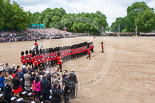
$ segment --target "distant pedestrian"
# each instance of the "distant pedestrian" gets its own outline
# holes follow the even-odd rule
[[[102,51],[100,52],[104,53],[103,41],[102,43],[101,41],[101,45]]]

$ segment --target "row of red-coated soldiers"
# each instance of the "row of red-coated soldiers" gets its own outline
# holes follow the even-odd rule
[[[75,45],[71,46],[70,50],[69,48],[65,49],[58,47],[60,48],[56,51],[52,52],[50,50],[46,49],[47,50],[43,49],[43,50],[41,49],[39,53],[35,53],[37,52],[35,51],[30,50],[29,53],[26,49],[25,54],[24,56],[24,51],[21,52],[21,60],[22,64],[27,66],[28,65],[32,66],[33,69],[38,70],[42,70],[48,67],[50,68],[56,66],[58,63],[60,71],[61,73],[62,71],[62,63],[74,59],[84,56],[88,54],[89,57],[90,55],[90,51],[93,52],[93,47],[94,49],[93,43],[86,43],[83,45]]]

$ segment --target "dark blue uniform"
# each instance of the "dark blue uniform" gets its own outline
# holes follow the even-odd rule
[[[61,103],[61,95],[63,94],[63,90],[62,92],[58,87],[57,89],[54,85],[52,88],[52,98],[51,102],[54,103]]]
[[[7,102],[8,100],[8,103],[11,103],[11,94],[12,90],[10,85],[6,84],[8,85],[4,86],[4,98]]]
[[[42,91],[41,91],[43,98],[43,102],[45,100],[49,100],[50,91],[51,87],[51,83],[49,82],[50,81],[45,78],[44,77],[41,81],[41,85]]]

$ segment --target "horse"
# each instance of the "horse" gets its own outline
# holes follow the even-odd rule
[[[37,49],[35,48],[37,47],[33,46],[32,45],[31,50],[36,50],[41,51],[39,50],[44,48],[42,44],[40,44]]]

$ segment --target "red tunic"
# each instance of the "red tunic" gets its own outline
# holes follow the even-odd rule
[[[101,44],[101,48],[103,49],[103,44]]]
[[[54,59],[52,54],[50,52],[51,60],[52,62]]]
[[[71,49],[71,53],[69,54],[73,55],[74,53],[74,49]]]
[[[88,47],[87,52],[89,55],[90,53],[90,49]]]
[[[41,58],[42,63],[45,63],[46,61],[45,57],[42,55],[40,56]]]
[[[45,62],[48,61],[48,56],[45,54],[44,53]]]
[[[70,48],[67,52],[67,55],[71,55],[71,51]]]
[[[49,54],[45,54],[47,55],[47,59],[50,63],[51,59],[50,57]]]
[[[58,64],[61,64],[61,57],[57,57]]]
[[[22,63],[25,64],[26,64],[26,57],[22,56],[20,58]]]
[[[58,59],[57,58],[56,52],[55,51],[52,55],[54,56],[54,60]]]
[[[36,65],[38,65],[38,60],[37,62],[36,57],[35,57],[31,60],[33,60],[33,64]]]
[[[41,64],[41,60],[39,59],[42,59],[38,56],[35,57],[39,60],[37,60],[38,64]]]
[[[30,56],[30,62],[32,62],[32,55],[30,53],[29,58]]]
[[[26,55],[26,62],[31,62],[31,58],[30,60],[29,55]]]

